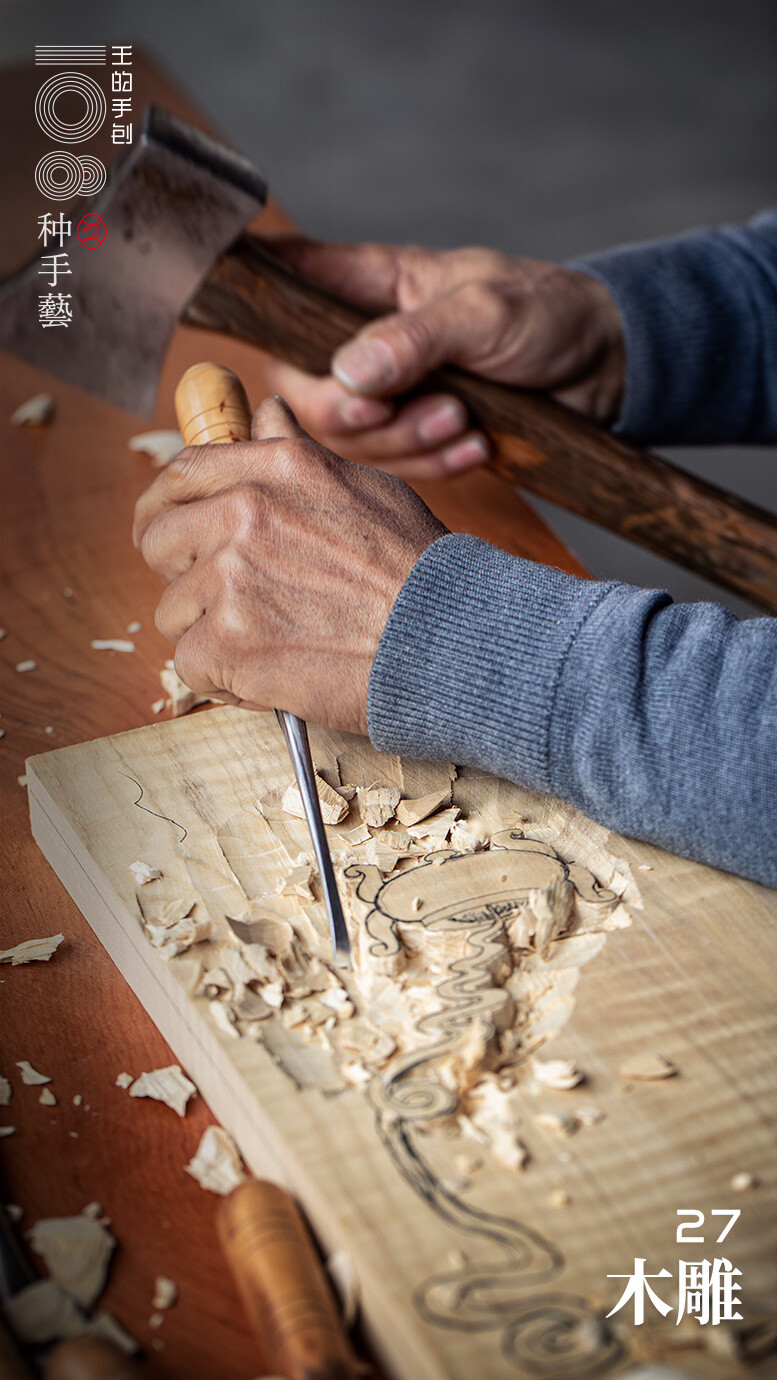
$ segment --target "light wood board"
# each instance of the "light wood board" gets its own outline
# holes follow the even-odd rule
[[[621,1374],[642,1357],[660,1357],[695,1376],[772,1375],[769,1359],[745,1366],[734,1354],[718,1354],[732,1333],[770,1317],[775,1296],[774,1219],[777,1166],[773,1141],[777,896],[771,891],[611,835],[562,806],[465,768],[454,783],[454,801],[467,817],[477,811],[493,831],[509,831],[519,817],[528,844],[520,839],[497,856],[505,860],[499,898],[490,869],[496,854],[477,854],[467,865],[413,860],[403,900],[373,905],[377,874],[351,868],[351,889],[363,889],[353,911],[380,941],[400,929],[412,946],[415,917],[402,909],[411,891],[444,892],[442,925],[505,914],[532,888],[569,874],[582,896],[596,897],[587,867],[604,887],[625,876],[631,925],[600,929],[581,960],[573,936],[560,939],[547,963],[536,956],[523,994],[522,1023],[543,1058],[569,1058],[586,1074],[572,1092],[538,1088],[529,1076],[519,1083],[521,1135],[531,1159],[522,1174],[507,1172],[486,1148],[484,1167],[467,1183],[456,1183],[454,1157],[474,1143],[434,1126],[413,1096],[419,1083],[373,1079],[374,1087],[301,1087],[291,1038],[285,1050],[217,1029],[204,998],[190,995],[195,950],[166,962],[147,940],[131,865],[137,858],[163,869],[165,884],[194,887],[224,932],[223,910],[262,873],[262,850],[242,858],[221,845],[262,826],[256,801],[292,780],[283,740],[273,718],[222,708],[32,758],[27,766],[33,833],[45,855],[221,1122],[234,1135],[252,1172],[287,1184],[300,1198],[327,1250],[347,1249],[361,1281],[366,1323],[388,1365],[401,1380],[506,1380],[519,1374],[552,1380]],[[743,1325],[711,1331],[652,1312],[637,1329],[627,1309],[601,1327],[641,1256],[648,1271],[671,1270],[672,1279],[653,1283],[673,1303],[679,1261],[726,1255],[741,1272]],[[423,794],[440,770],[379,756],[364,741],[313,729],[316,762],[343,762],[343,780],[395,781],[407,797]],[[631,1056],[650,1051],[677,1065],[678,1076],[648,1083],[627,1082],[618,1072]],[[555,1109],[575,1114],[592,1104],[605,1114],[573,1135],[561,1135],[536,1118]],[[705,1213],[704,1245],[677,1245],[678,1208]],[[714,1243],[723,1221],[711,1209],[742,1209],[723,1247]],[[758,1187],[736,1194],[732,1175],[753,1174]],[[433,1064],[421,1069],[426,1090],[435,1089]],[[561,1189],[569,1196],[565,1207],[551,1206]]]

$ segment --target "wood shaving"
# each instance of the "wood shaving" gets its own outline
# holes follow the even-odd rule
[[[163,468],[184,449],[185,444],[181,433],[175,430],[155,430],[139,434],[128,439],[127,444],[129,449],[133,452],[143,454],[151,458],[154,468]]]
[[[132,1355],[139,1350],[137,1342],[110,1313],[100,1311],[87,1322],[84,1329],[84,1335],[101,1339],[107,1341],[126,1355]]]
[[[676,1065],[661,1055],[646,1053],[642,1054],[637,1053],[622,1064],[619,1069],[619,1074],[622,1079],[629,1081],[648,1081],[666,1079],[676,1076],[679,1071]]]
[[[19,673],[27,673],[37,670],[37,662],[31,659],[27,659],[16,664],[15,670]]]
[[[221,1032],[232,1038],[240,1039],[240,1031],[237,1027],[235,1016],[231,1008],[220,1002],[212,1002],[209,1009],[210,1015],[214,1023]]]
[[[0,1138],[4,1138],[14,1134],[16,1129],[15,1126],[2,1126],[0,1129]]]
[[[376,783],[368,787],[358,787],[357,792],[362,823],[372,828],[381,828],[393,818],[401,797],[400,791],[395,786],[388,786]]]
[[[115,1085],[123,1089],[128,1089],[134,1081],[134,1076],[126,1072],[120,1072],[115,1079]]]
[[[738,1192],[743,1192],[754,1188],[758,1186],[759,1181],[753,1174],[746,1172],[740,1172],[733,1175],[730,1181],[730,1186],[733,1191]]]
[[[23,942],[9,949],[0,951],[0,963],[10,963],[14,966],[34,961],[48,961],[65,937],[62,933],[45,938],[31,939]]]
[[[160,714],[165,708],[166,700],[163,698],[153,702],[151,708],[153,713],[156,715]]]
[[[83,1101],[83,1098],[81,1094],[75,1094],[72,1100],[73,1106],[80,1107]]]
[[[22,1220],[24,1214],[24,1210],[20,1205],[8,1202],[5,1206],[5,1211],[10,1221],[15,1224]]]
[[[26,1085],[31,1086],[45,1084],[51,1081],[50,1077],[37,1072],[27,1060],[17,1061],[16,1065],[21,1071],[22,1082]]]
[[[535,1058],[532,1062],[532,1071],[537,1082],[545,1086],[558,1090],[570,1090],[577,1086],[584,1081],[585,1076],[575,1065],[573,1061],[565,1059],[549,1060],[542,1060]]]
[[[322,817],[324,824],[332,826],[341,823],[349,814],[349,803],[321,777],[317,775],[316,782]],[[291,783],[284,793],[281,805],[283,811],[294,818],[307,819],[298,785]]]
[[[174,1305],[178,1297],[178,1285],[171,1279],[162,1275],[156,1277],[152,1306],[156,1310],[167,1310]]]
[[[138,634],[142,629],[142,623],[136,620],[127,625],[126,631],[131,635]]]
[[[8,1079],[0,1074],[0,1106],[5,1106],[9,1104],[12,1096],[12,1085]]]
[[[185,1116],[188,1101],[198,1092],[195,1084],[185,1076],[177,1064],[141,1074],[139,1078],[133,1082],[129,1089],[130,1097],[146,1097],[163,1102],[170,1107],[181,1117]]]
[[[600,1123],[605,1117],[605,1113],[601,1108],[591,1105],[576,1108],[576,1114],[582,1126],[591,1126]]]
[[[38,1099],[40,1104],[46,1106],[57,1106],[57,1098],[50,1088],[44,1087],[41,1091]]]
[[[160,879],[163,875],[160,869],[153,866],[145,862],[137,860],[129,865],[129,869],[133,874],[137,885],[146,885],[152,881]]]
[[[396,817],[402,824],[407,826],[417,824],[430,816],[443,805],[450,801],[451,793],[451,787],[442,789],[420,798],[401,800],[396,809]]]
[[[71,1217],[42,1219],[36,1222],[27,1235],[33,1250],[43,1257],[51,1279],[60,1285],[85,1308],[90,1308],[104,1288],[110,1259],[117,1243],[111,1232],[100,1221],[79,1214]]]
[[[32,396],[18,407],[11,415],[11,424],[15,426],[45,426],[51,421],[55,408],[55,400],[50,394],[42,392]]]
[[[164,1314],[160,1312],[156,1312],[151,1315],[148,1320],[148,1326],[154,1329],[159,1328],[165,1322]]]
[[[27,784],[27,778],[26,774],[17,777],[17,782],[22,788],[26,788]]]
[[[313,873],[312,864],[306,863],[293,867],[279,882],[276,887],[276,893],[285,896],[295,896],[300,899],[312,902],[314,898],[311,889],[311,884]]]
[[[473,816],[468,819],[459,819],[454,825],[450,833],[450,845],[459,852],[466,853],[480,851],[487,846],[489,839],[489,833],[482,821],[477,816]]]
[[[103,1216],[103,1211],[101,1203],[94,1201],[85,1205],[82,1211],[82,1215],[93,1218],[98,1219]],[[110,1225],[107,1221],[103,1225]]]
[[[408,826],[407,833],[412,839],[429,839],[441,843],[447,840],[452,828],[459,816],[460,810],[454,806],[439,813],[415,825]]]
[[[355,1323],[358,1315],[361,1297],[361,1289],[352,1255],[348,1251],[338,1250],[328,1257],[325,1265],[340,1303],[343,1321],[346,1328],[351,1329]]]
[[[134,642],[126,639],[115,638],[117,639],[93,639],[90,645],[93,650],[102,651],[112,651],[122,653],[133,653],[136,649]]]
[[[225,1196],[246,1180],[237,1148],[233,1140],[224,1129],[218,1126],[210,1126],[204,1132],[195,1155],[185,1168],[203,1188]]]

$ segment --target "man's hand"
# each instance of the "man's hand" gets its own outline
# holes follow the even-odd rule
[[[304,239],[283,237],[269,241],[270,249],[306,276],[379,316],[336,352],[329,377],[316,378],[280,361],[271,361],[268,384],[283,394],[308,430],[342,454],[412,480],[455,474],[488,458],[487,438],[471,427],[464,405],[456,398],[440,392],[396,406],[391,399],[418,384],[430,370],[449,362],[493,380],[547,391],[571,407],[605,423],[617,417],[624,379],[624,352],[620,316],[610,292],[592,276],[556,265],[475,248],[440,253],[415,247],[319,244]]]
[[[446,530],[402,481],[341,459],[306,436],[282,400],[269,397],[253,415],[252,442],[202,446],[183,451],[140,498],[135,512],[134,542],[150,566],[169,585],[157,607],[156,626],[176,646],[175,665],[179,676],[196,692],[250,708],[278,707],[324,725],[365,734],[369,677],[378,644],[393,603],[416,560]]]

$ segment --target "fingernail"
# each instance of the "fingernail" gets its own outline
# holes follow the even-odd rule
[[[457,444],[446,449],[443,453],[443,460],[448,468],[455,471],[467,468],[477,463],[481,463],[488,458],[489,450],[485,439],[480,433],[469,436]]]
[[[420,440],[425,443],[432,444],[447,440],[461,431],[466,421],[466,414],[462,405],[451,399],[436,406],[420,418],[417,424],[417,433]]]
[[[347,387],[368,392],[374,389],[388,387],[398,378],[398,367],[392,351],[381,339],[355,341],[339,351],[334,358],[332,367],[334,373]]]
[[[341,402],[338,409],[340,419],[346,426],[354,428],[364,428],[378,426],[387,420],[393,413],[389,406],[377,399],[356,397],[346,397]]]

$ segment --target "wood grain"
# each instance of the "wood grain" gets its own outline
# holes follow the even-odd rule
[[[497,451],[491,466],[501,477],[646,547],[751,600],[770,611],[777,612],[777,516],[689,474],[657,456],[619,440],[599,426],[542,395],[484,380],[453,367],[440,369],[429,379],[429,386],[455,393],[465,402],[476,424],[490,432]],[[183,315],[187,322],[236,335],[317,374],[328,373],[333,352],[370,318],[280,263],[257,238],[244,235],[223,255]]]
[[[0,765],[3,793],[3,946],[63,930],[67,940],[50,963],[1,970],[3,1049],[7,1063],[26,1058],[52,1076],[60,1104],[49,1110],[17,1088],[8,1116],[18,1131],[2,1144],[4,1199],[24,1206],[23,1230],[39,1217],[78,1212],[90,1199],[102,1201],[120,1243],[103,1302],[154,1357],[154,1374],[169,1380],[252,1380],[264,1363],[221,1254],[215,1230],[215,1204],[182,1169],[212,1116],[200,1099],[180,1125],[166,1107],[145,1101],[139,1138],[136,1106],[114,1085],[117,1072],[139,1072],[169,1064],[173,1054],[31,839],[26,792],[16,783],[28,755],[143,725],[152,720],[151,704],[162,694],[157,673],[172,650],[155,631],[152,618],[161,587],[131,546],[133,503],[155,475],[147,459],[127,450],[127,439],[148,425],[4,355],[1,384],[3,566],[2,625],[8,632],[0,647],[2,690]],[[7,200],[0,224],[0,272],[8,274],[35,250],[40,203],[32,175],[38,158],[51,147],[33,117],[41,71],[31,67],[4,70],[0,106],[9,137],[0,142],[1,177]],[[515,553],[583,574],[579,563],[518,494],[509,494],[493,475],[476,473],[450,483],[423,485],[423,495],[450,528],[471,531]],[[137,109],[157,100],[191,123],[210,128],[197,110],[148,59],[135,52],[134,72]],[[184,369],[202,357],[203,332],[182,327],[175,334],[161,382],[156,426],[174,427],[173,390]],[[263,396],[263,356],[252,348],[219,336],[208,350],[244,378],[254,403]],[[22,401],[42,390],[54,394],[56,415],[48,428],[11,429],[7,418]],[[176,1278],[181,1296],[158,1333],[148,1327],[155,1274]],[[134,619],[142,623],[134,655],[91,651],[92,638],[123,636]],[[289,228],[288,220],[271,204],[260,223],[268,230]],[[113,154],[108,138],[96,137],[89,149],[107,161]],[[13,668],[26,657],[36,659],[38,670],[23,676]]]
[[[217,708],[203,714],[39,756],[28,766],[34,831],[45,854],[224,1125],[234,1134],[253,1173],[273,1177],[297,1194],[327,1251],[345,1249],[356,1263],[370,1335],[392,1373],[403,1380],[503,1380],[526,1372],[555,1380],[622,1374],[636,1358],[670,1359],[690,1375],[725,1378],[769,1374],[769,1360],[751,1366],[698,1345],[669,1322],[600,1332],[598,1318],[616,1303],[623,1286],[613,1276],[631,1271],[636,1256],[676,1274],[678,1260],[712,1255],[715,1243],[683,1248],[675,1243],[678,1208],[711,1209],[742,1208],[725,1250],[742,1273],[744,1328],[772,1315],[774,1293],[773,1204],[777,1175],[769,1123],[775,1111],[770,1055],[777,1023],[771,974],[777,955],[777,895],[766,889],[611,835],[568,808],[464,768],[454,783],[454,803],[510,837],[498,849],[432,865],[424,858],[382,889],[379,909],[371,909],[371,869],[347,868],[355,920],[380,945],[391,926],[417,924],[416,937],[441,964],[437,992],[461,1034],[497,992],[486,980],[465,988],[462,961],[451,998],[445,954],[434,937],[471,925],[481,939],[529,891],[564,871],[584,902],[596,899],[586,868],[607,888],[627,878],[628,927],[594,928],[595,946],[567,949],[578,929],[528,965],[518,1028],[529,1050],[570,1061],[586,1075],[583,1085],[559,1094],[518,1081],[521,1134],[532,1156],[524,1174],[510,1174],[493,1158],[471,1188],[456,1188],[453,1155],[463,1142],[434,1129],[435,1108],[449,1095],[435,1076],[441,1018],[431,1056],[422,1048],[361,1090],[307,1087],[310,1054],[250,1038],[232,1039],[212,1019],[205,996],[192,996],[192,953],[165,962],[144,936],[130,862],[138,856],[162,869],[164,888],[195,887],[215,925],[214,940],[229,942],[227,840],[240,836],[241,885],[276,894],[277,862],[264,849],[257,797],[284,789],[291,779],[283,741],[273,717]],[[365,741],[315,730],[314,760],[347,762],[347,780],[400,782],[412,797],[429,787],[423,766],[377,755]],[[659,1053],[679,1070],[674,1078],[637,1085],[618,1073],[631,1057]],[[593,1102],[602,1118],[567,1138],[537,1119],[538,1112],[577,1112]],[[758,1183],[747,1195],[732,1193],[731,1178],[744,1170]],[[406,900],[417,893],[424,902],[414,922]],[[515,839],[508,826],[519,817],[527,839]],[[551,1207],[559,1189],[569,1196],[563,1212]],[[577,1341],[558,1351],[574,1322]],[[494,897],[494,864],[505,887]],[[347,822],[329,831],[334,847]],[[201,945],[195,962],[209,963]]]

